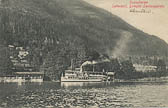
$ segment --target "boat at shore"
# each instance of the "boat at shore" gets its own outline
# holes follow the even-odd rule
[[[61,82],[99,82],[108,81],[112,81],[114,78],[114,72],[107,72],[103,69],[101,72],[95,71],[94,66],[92,66],[93,68],[91,71],[85,70],[83,68],[84,65],[81,65],[80,68],[76,68],[72,69],[73,68],[66,70],[64,70],[66,71],[62,73],[61,78]]]
[[[100,72],[88,72],[90,71],[86,72],[82,72],[82,74],[80,71],[66,70],[63,76],[63,73],[61,77],[61,82],[100,82],[108,80],[107,79],[107,77],[104,73]]]

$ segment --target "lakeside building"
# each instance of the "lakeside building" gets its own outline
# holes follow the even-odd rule
[[[148,65],[134,64],[132,65],[134,66],[136,71],[141,72],[156,72],[157,66]]]
[[[14,75],[6,76],[0,76],[0,82],[43,82],[44,74],[43,72],[15,72],[15,74]]]
[[[10,51],[10,59],[13,65],[12,70],[13,71],[11,75],[0,76],[0,82],[43,82],[44,76],[44,72],[41,72],[34,68],[35,67],[31,65],[27,58],[27,57],[29,54],[29,52],[24,48],[20,46],[8,45],[8,47]]]

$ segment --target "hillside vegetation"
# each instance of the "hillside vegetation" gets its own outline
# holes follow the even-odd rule
[[[84,61],[88,59],[96,53],[105,55],[118,57],[119,56],[132,55],[145,56],[143,55],[152,56],[156,55],[159,56],[168,56],[168,46],[165,41],[160,39],[155,36],[152,36],[141,31],[128,24],[122,20],[118,17],[102,9],[93,6],[81,0],[1,0],[0,5],[0,34],[1,44],[1,49],[9,45],[20,46],[24,47],[29,53],[27,58],[30,63],[39,70],[45,70],[49,74],[53,75],[53,73],[60,73],[70,65],[70,61],[74,58],[77,62],[77,65],[79,65]]]

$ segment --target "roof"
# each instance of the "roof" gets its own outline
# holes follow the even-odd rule
[[[9,46],[7,47],[14,48],[14,46],[12,45],[7,45]],[[1,1],[2,0],[0,0],[0,1]]]
[[[29,74],[34,75],[40,75],[38,74],[43,75],[45,73],[43,72],[14,72],[17,74],[22,75],[20,74],[24,75],[22,74],[27,75],[31,75]]]
[[[116,73],[114,72],[108,72],[107,75],[114,75]]]

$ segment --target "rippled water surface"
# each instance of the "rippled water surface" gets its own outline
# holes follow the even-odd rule
[[[51,107],[58,108],[103,108],[126,107],[168,107],[168,83],[63,83],[49,82],[45,82],[43,83],[0,83],[0,107],[13,108],[17,107],[18,108],[22,108],[27,107],[32,108],[47,107],[53,108]]]

